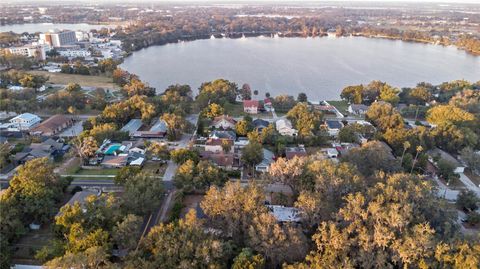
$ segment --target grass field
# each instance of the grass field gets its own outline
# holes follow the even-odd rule
[[[111,168],[108,169],[106,168],[102,169],[81,169],[75,174],[78,175],[115,175],[118,173],[119,169]]]
[[[327,101],[330,105],[335,106],[342,114],[344,113],[348,113],[347,110],[349,105],[348,104],[346,101],[342,100],[343,101]]]
[[[225,114],[226,114],[233,117],[243,116],[244,115],[243,108],[243,104],[241,103],[232,104],[227,102],[225,105]]]
[[[41,75],[48,76],[49,78],[48,82],[52,84],[60,84],[77,83],[81,86],[90,87],[98,87],[112,89],[119,89],[118,85],[114,84],[111,78],[103,76],[76,75],[76,74],[52,73],[45,71],[30,71],[28,72],[37,75]]]

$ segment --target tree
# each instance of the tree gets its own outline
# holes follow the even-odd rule
[[[322,114],[320,112],[313,110],[305,103],[299,103],[293,107],[287,114],[287,118],[292,121],[293,124],[298,131],[299,136],[303,137],[312,135],[312,132],[318,129],[322,118]]]
[[[338,138],[341,142],[350,143],[359,143],[355,127],[351,125],[344,126],[346,127],[341,128],[338,134]]]
[[[10,186],[9,190],[17,197],[19,203],[23,208],[22,210],[25,215],[25,220],[41,224],[46,222],[53,214],[55,209],[55,205],[60,199],[64,189],[70,183],[61,179],[57,174],[53,172],[54,168],[47,158],[38,158],[27,162],[18,169],[17,172],[10,182]]]
[[[200,205],[204,212],[208,217],[209,223],[214,227],[223,231],[225,235],[231,235],[232,239],[239,245],[243,245],[247,237],[249,227],[253,220],[254,216],[266,211],[266,207],[263,205],[265,198],[263,190],[254,184],[250,184],[246,187],[242,187],[239,182],[227,182],[223,188],[213,186],[207,191],[205,196]]]
[[[144,173],[142,172],[135,175],[131,178],[126,181],[124,185],[125,190],[124,193],[124,202],[123,204],[127,211],[137,214],[143,215],[151,212],[159,206],[162,200],[163,186],[160,180],[156,177],[150,174]]]
[[[348,194],[345,198],[345,204],[336,214],[333,221],[327,221],[321,222],[313,239],[317,246],[315,251],[308,255],[303,263],[293,265],[286,268],[388,268],[399,267],[410,268],[417,268],[431,263],[434,257],[436,240],[433,225],[437,220],[430,215],[430,210],[437,210],[439,199],[436,195],[435,189],[429,184],[422,184],[422,178],[405,174],[393,174],[381,180],[366,191]],[[449,217],[449,222],[453,224],[454,218]]]
[[[354,164],[361,173],[366,176],[372,175],[375,171],[379,170],[387,172],[394,172],[400,170],[400,165],[390,151],[389,147],[377,141],[371,141],[364,144],[359,148],[353,148],[346,154],[342,157],[342,161],[345,161]]]
[[[184,219],[166,224],[161,224],[153,228],[145,239],[141,242],[139,255],[128,261],[126,268],[138,268],[137,262],[142,261],[141,268],[158,268],[159,266],[163,268],[223,268],[228,261],[231,255],[231,248],[229,244],[217,239],[210,233],[205,233],[195,215],[195,211],[191,210]]]
[[[241,90],[240,94],[242,98],[242,100],[251,100],[251,95],[252,93],[251,88],[249,84],[243,84]]]
[[[131,80],[125,85],[123,87],[124,92],[129,96],[140,95],[152,96],[155,94],[154,90],[138,79],[135,78]]]
[[[245,136],[250,132],[252,131],[254,127],[251,120],[244,118],[236,123],[235,128],[236,133],[241,136]]]
[[[467,165],[472,171],[472,172],[478,174],[476,175],[480,175],[480,153],[476,153],[472,148],[468,147],[466,147],[460,151],[461,158]]]
[[[213,81],[203,83],[199,89],[199,93],[196,98],[196,102],[199,108],[201,109],[205,108],[208,104],[212,103],[216,103],[222,105],[226,102],[234,103],[236,99],[238,91],[236,84],[224,79],[218,79]]]
[[[224,114],[224,110],[223,107],[215,103],[211,103],[203,110],[202,115],[207,118],[212,119],[218,116],[220,116]]]
[[[251,249],[247,248],[243,248],[241,252],[236,256],[233,262],[232,269],[264,269],[265,267],[265,260],[263,256],[259,254],[255,255],[253,253]]]
[[[147,147],[147,151],[150,156],[153,157],[159,158],[163,160],[168,160],[170,157],[170,151],[165,143],[162,143],[154,141]]]
[[[251,140],[243,149],[241,158],[243,162],[244,162],[249,166],[251,167],[252,171],[253,171],[256,164],[260,163],[263,159],[263,148],[261,144],[257,141],[253,141]]]
[[[275,162],[271,164],[268,173],[272,182],[280,182],[286,185],[290,186],[294,193],[297,194],[302,190],[308,187],[309,183],[301,180],[304,176],[305,170],[308,163],[306,158],[300,157],[295,156],[292,160],[287,160],[284,158],[278,158]]]
[[[435,252],[435,257],[439,264],[439,267],[446,268],[462,269],[463,268],[477,268],[480,261],[480,243],[476,242],[461,241],[457,241],[450,244],[445,243],[441,243],[437,245]]]
[[[454,164],[444,159],[440,159],[437,163],[439,176],[444,179],[447,183],[447,184],[452,182],[453,180],[457,180],[460,176],[454,172],[456,168]]]
[[[124,166],[126,167],[121,168],[117,174],[114,179],[115,184],[122,185],[124,185],[129,179],[133,177],[141,171],[141,169],[140,167],[130,166]]]
[[[349,86],[343,89],[340,96],[349,103],[352,104],[361,104],[363,100],[362,93],[364,89],[364,85],[358,85],[356,86]]]
[[[212,185],[221,186],[228,180],[226,173],[208,161],[202,160],[197,164],[191,160],[187,160],[187,161],[180,165],[174,178],[174,183],[178,188],[182,188],[187,191],[198,190],[202,190],[207,188]]]
[[[171,158],[174,162],[178,164],[182,164],[186,162],[187,160],[191,160],[195,163],[198,163],[200,159],[199,155],[197,151],[191,150],[184,148],[179,148],[181,149],[177,149],[170,152]]]
[[[410,173],[412,173],[416,164],[418,157],[419,154],[421,154],[419,153],[423,151],[423,147],[421,146],[417,146],[416,151],[415,157],[413,161],[412,166]]]
[[[387,84],[385,84],[380,90],[380,94],[379,99],[383,101],[387,102],[393,105],[396,105],[399,101],[400,99],[398,95],[399,91],[399,90]]]
[[[444,123],[463,124],[474,121],[476,117],[472,114],[460,108],[450,105],[437,105],[428,110],[427,115],[427,121],[431,123],[439,125]]]
[[[161,116],[161,120],[165,121],[166,124],[168,128],[167,132],[169,140],[175,140],[179,139],[182,133],[186,126],[186,123],[184,118],[175,114],[170,113],[166,113]]]
[[[479,142],[479,136],[469,128],[463,127],[458,127],[457,125],[447,122],[439,125],[431,130],[431,135],[433,138],[437,147],[444,149],[450,152],[456,152],[466,147],[475,147]]]
[[[297,101],[300,102],[305,102],[305,104],[308,100],[307,95],[304,93],[302,92],[298,94]]]
[[[102,268],[110,268],[111,263],[109,260],[109,255],[107,251],[104,247],[93,246],[83,251],[85,252],[77,253],[67,252],[64,256],[56,258],[46,263],[44,266],[51,269],[62,268],[80,269],[87,268],[97,269]]]
[[[464,210],[471,211],[473,211],[479,208],[480,199],[476,194],[476,193],[471,190],[461,190],[457,198],[457,199],[456,203],[458,207]]]
[[[125,250],[130,251],[134,249],[137,245],[137,243],[141,235],[141,227],[143,222],[143,218],[132,214],[128,214],[122,221],[117,223],[113,230],[113,240],[120,250]]]
[[[9,144],[3,143],[4,144],[0,144],[0,170],[1,170],[5,167],[6,167],[9,161],[10,152],[10,148]]]
[[[373,123],[383,131],[394,128],[403,129],[404,123],[403,118],[396,110],[391,104],[382,102],[376,102],[371,105],[366,114],[366,119]]]
[[[222,145],[221,143],[222,151],[225,153],[227,153],[231,151],[232,147],[232,143],[229,142],[229,140],[222,140]]]
[[[93,136],[88,136],[84,138],[78,137],[73,140],[73,144],[78,156],[81,158],[84,163],[90,158],[93,157],[98,149],[98,146],[96,141]]]

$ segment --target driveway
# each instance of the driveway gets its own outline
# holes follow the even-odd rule
[[[178,167],[178,165],[174,162],[170,160],[169,160],[167,164],[168,165],[164,175],[163,177],[163,181],[172,181],[176,173],[176,171]]]

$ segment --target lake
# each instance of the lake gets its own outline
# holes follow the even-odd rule
[[[224,78],[235,82],[240,86],[244,83],[250,84],[252,90],[258,90],[263,97],[267,91],[273,95],[288,94],[295,96],[300,92],[306,92],[310,100],[337,100],[341,91],[345,86],[369,82],[376,79],[384,81],[398,87],[408,87],[415,86],[417,82],[427,81],[436,84],[457,79],[476,81],[480,80],[480,58],[466,53],[453,47],[447,47],[382,39],[373,39],[360,37],[328,38],[275,38],[260,37],[236,39],[213,39],[154,46],[135,52],[125,60],[121,67],[137,75],[161,92],[168,86],[175,83],[188,84],[195,90],[204,82],[219,78]]]
[[[26,24],[22,24],[4,25],[0,26],[0,32],[6,32],[11,31],[15,33],[21,33],[26,32],[30,33],[41,32],[46,32],[52,29],[78,30],[87,31],[94,29],[98,30],[104,28],[112,27],[113,28],[117,26],[113,25],[96,25],[83,23],[75,24],[48,23],[28,23]]]

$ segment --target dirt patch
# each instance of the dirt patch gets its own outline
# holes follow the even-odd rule
[[[187,214],[190,209],[196,209],[200,207],[200,203],[203,199],[204,195],[202,194],[187,194],[189,195],[185,195],[183,201],[183,206],[180,217],[182,218]]]

